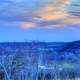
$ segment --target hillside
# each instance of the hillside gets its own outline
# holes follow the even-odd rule
[[[59,80],[63,80],[67,79],[65,80],[71,79],[73,80],[73,78],[80,77],[80,67],[79,69],[80,63],[80,41],[76,41],[72,42],[66,42],[68,43],[64,42],[62,43],[54,42],[16,42],[12,43],[8,42],[4,43],[0,43],[0,80],[4,80],[5,77],[5,80],[27,80],[25,79],[30,80],[44,80],[44,77],[47,80],[54,80],[52,79],[56,80],[61,79]],[[46,76],[43,76],[44,75]]]

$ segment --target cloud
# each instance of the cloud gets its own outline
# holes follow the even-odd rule
[[[67,18],[69,15],[69,14],[64,11],[60,9],[55,8],[54,6],[49,5],[45,6],[45,7],[41,9],[37,12],[36,13],[35,15],[37,15],[37,17],[34,17],[34,20],[39,21],[45,21],[58,20]]]
[[[21,27],[25,29],[30,28],[35,28],[37,26],[36,23],[30,22],[21,22],[19,23]]]
[[[76,19],[73,18],[71,19],[70,19],[66,22],[70,22],[68,23],[75,25],[73,24],[78,24],[79,26],[80,22],[80,18],[74,18]]]
[[[65,6],[71,2],[69,0],[59,1],[54,2],[51,0],[51,3],[49,2],[42,6],[37,10],[33,13],[32,20],[37,26],[35,27],[39,27],[43,28],[41,27],[46,28],[50,28],[48,27],[53,28],[59,28],[67,25],[68,24],[64,23],[64,20],[68,19],[70,16],[64,9],[64,5]]]
[[[80,19],[79,12],[77,12],[77,10],[79,11],[79,7],[77,6],[78,7],[74,6],[73,10],[72,7],[73,5],[72,0],[42,0],[44,1],[36,0],[16,0],[18,1],[10,0],[3,0],[3,1],[1,0],[0,5],[1,3],[0,12],[0,21],[9,22],[7,23],[11,22],[9,23],[15,23],[19,25],[20,27],[25,28],[64,28],[68,27],[72,25],[75,25],[80,24]]]

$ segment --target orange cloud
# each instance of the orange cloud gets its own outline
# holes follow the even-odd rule
[[[20,22],[20,26],[23,28],[35,28],[37,26],[36,23],[30,22]]]
[[[34,20],[37,21],[45,21],[58,20],[64,19],[69,17],[70,15],[65,11],[63,6],[67,6],[65,5],[71,1],[69,0],[62,0],[61,2],[61,0],[57,2],[56,5],[52,4],[48,4],[39,9],[35,14],[36,15],[39,17],[35,17]]]
[[[78,18],[69,18],[65,20],[64,19],[63,23],[58,24],[49,26],[51,28],[60,28],[63,29],[61,28],[72,27],[72,25],[80,25],[80,19]],[[69,28],[71,29],[73,28]]]
[[[53,9],[52,11],[50,7],[49,7],[45,9],[41,12],[37,14],[39,17],[34,18],[34,20],[39,21],[45,21],[58,20],[67,18],[67,17],[70,15],[63,11],[57,11]],[[46,9],[47,9],[47,10],[46,11]]]
[[[73,18],[67,21],[70,23],[75,24],[80,24],[80,18]]]
[[[44,5],[34,12],[32,14],[32,18],[33,22],[23,22],[20,24],[24,27],[22,28],[36,28],[37,27],[46,28],[50,29],[48,28],[62,28],[60,29],[64,28],[72,26],[70,25],[80,24],[80,19],[78,18],[72,18],[72,15],[64,9],[66,8],[64,7],[68,7],[66,5],[71,3],[71,0],[59,0],[55,1],[55,2],[54,4],[53,0],[49,0],[53,2],[52,3],[48,3]],[[47,23],[48,22],[52,21],[51,22],[53,21],[53,25],[52,23],[49,25],[48,26],[44,25],[43,25],[45,21]],[[55,24],[54,25],[54,21],[58,21],[60,23]],[[41,23],[41,27],[40,25]],[[44,27],[45,26],[47,27]]]
[[[70,4],[71,2],[71,0],[61,0],[59,1],[63,4],[62,5]]]
[[[66,4],[70,4],[71,2],[71,0],[61,0]]]

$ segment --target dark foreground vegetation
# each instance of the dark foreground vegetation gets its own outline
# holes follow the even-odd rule
[[[16,43],[18,42],[14,43],[0,43],[0,80],[80,80],[80,41],[75,41],[77,42],[63,43],[54,43],[50,42],[52,43],[42,42],[24,42]]]

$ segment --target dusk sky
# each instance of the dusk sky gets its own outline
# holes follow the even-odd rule
[[[0,42],[11,42],[33,40],[45,41],[52,42],[64,42],[71,41],[80,40],[80,0],[0,0]]]

